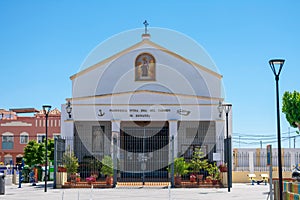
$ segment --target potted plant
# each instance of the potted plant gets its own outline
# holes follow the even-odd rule
[[[91,176],[87,177],[86,180],[88,184],[91,184],[92,182],[96,182],[96,180],[98,177],[98,175],[96,174],[91,174]]]
[[[76,173],[76,182],[80,182],[81,181],[80,174],[78,173]]]
[[[210,176],[206,176],[205,181],[207,183],[211,183],[212,181],[212,177]]]
[[[212,163],[214,164],[209,164],[209,167],[208,165],[207,170],[209,174],[212,178],[212,182],[214,185],[217,184],[217,183],[220,179],[220,173],[219,169],[216,164],[217,163]]]
[[[104,156],[101,162],[102,162],[102,164],[101,173],[106,176],[106,183],[107,185],[111,185],[113,181],[113,162],[111,157],[109,156]]]
[[[182,177],[180,176],[187,174],[188,172],[189,164],[185,161],[183,157],[179,157],[181,158],[175,158],[174,161],[174,172],[175,178],[174,176],[175,181],[175,185],[181,185]]]
[[[79,162],[80,166],[78,170],[88,172],[85,175],[85,177],[95,176],[96,174],[97,178],[99,177],[102,164],[101,165],[101,160],[99,160],[93,156],[84,156],[80,163]],[[89,172],[91,173],[88,173]]]
[[[199,184],[203,179],[203,174],[200,174],[200,170],[205,170],[208,166],[209,163],[208,163],[207,159],[204,159],[204,153],[199,149],[201,148],[195,148],[192,159],[190,163],[190,166],[194,174],[196,175],[197,179],[197,183]]]
[[[67,172],[66,168],[63,166],[58,166],[58,167],[57,171],[60,172]]]
[[[76,182],[76,178],[77,176],[76,174],[79,166],[78,162],[78,158],[74,155],[74,152],[72,152],[69,150],[64,153],[62,160],[63,160],[63,164],[65,167],[68,175],[71,181]]]
[[[228,171],[227,166],[227,164],[221,163],[219,166],[220,173],[221,172],[227,172]]]
[[[196,175],[192,174],[190,176],[190,182],[192,183],[196,182],[197,178]]]

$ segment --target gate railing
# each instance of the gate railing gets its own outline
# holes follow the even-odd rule
[[[177,144],[177,151],[185,149],[178,144],[185,145],[189,143],[183,138],[177,138],[177,140],[172,137],[170,139],[168,129],[164,129],[162,133],[151,136],[142,137],[138,138],[129,134],[121,133],[120,136],[110,138],[112,144],[110,150],[112,153],[108,156],[112,157],[114,169],[114,186],[117,182],[171,182],[172,186],[174,185],[174,170],[172,170],[172,165],[174,157],[178,156],[175,147]],[[73,138],[59,138],[55,140],[55,168],[54,173],[58,172],[58,168],[63,166],[63,155],[68,150],[73,151],[79,162],[78,175],[81,181],[86,181],[87,177],[95,176],[97,181],[105,181],[105,175],[101,173],[101,169],[102,165],[101,160],[105,156],[104,151],[90,152],[80,137],[75,135]],[[219,162],[223,162],[223,138],[220,137],[218,142],[219,146],[215,145],[216,141],[212,141],[206,140],[204,144],[197,137],[191,144],[185,148],[186,151],[191,150],[196,147],[202,145],[207,151],[207,157],[212,163],[213,159],[213,153],[218,152],[221,159]],[[185,152],[181,152],[182,156],[186,156],[187,162],[189,159],[189,153]],[[168,166],[171,170],[168,172]],[[56,178],[56,174],[54,174],[54,178]],[[54,186],[55,186],[56,180],[55,179]],[[152,131],[158,131],[153,129]]]

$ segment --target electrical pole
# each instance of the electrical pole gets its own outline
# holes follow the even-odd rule
[[[291,148],[290,134],[290,127],[288,127],[288,131],[289,143],[289,148]]]

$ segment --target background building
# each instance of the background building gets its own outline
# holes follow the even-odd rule
[[[23,156],[23,150],[27,143],[31,140],[36,140],[40,142],[44,141],[45,137],[45,118],[42,110],[38,110],[33,108],[22,108],[20,109],[0,110],[0,142],[1,146],[0,161],[6,164],[10,164],[10,162],[16,163],[20,162]],[[49,116],[48,127],[48,137],[52,138],[60,136],[60,118],[61,112],[57,109],[55,109],[50,112]]]

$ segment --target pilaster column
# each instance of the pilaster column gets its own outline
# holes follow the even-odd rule
[[[111,125],[111,133],[112,131],[111,140],[111,153],[113,153],[113,138],[116,138],[117,140],[117,158],[120,158],[120,129],[121,129],[120,125],[121,121],[119,120],[112,120],[111,123],[112,127]]]
[[[70,119],[66,120],[64,120],[61,124],[61,137],[64,139],[66,139],[66,146],[67,144],[66,149],[69,145],[71,151],[74,151],[74,139],[75,141],[74,134],[74,128],[75,130],[74,126],[75,124],[74,120]]]
[[[117,183],[117,177],[118,165],[117,167],[118,160],[120,157],[120,120],[113,120],[111,121],[112,125],[111,145],[111,151],[113,163],[113,187],[116,187]]]
[[[169,134],[170,142],[173,135],[174,137],[174,157],[176,158],[178,155],[178,120],[169,120]],[[171,148],[171,143],[169,143],[169,144]],[[170,156],[169,157],[170,159]]]

